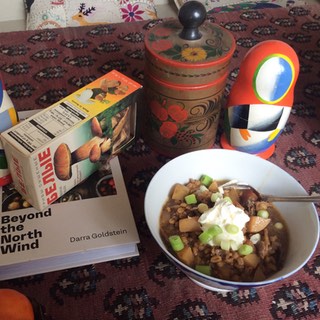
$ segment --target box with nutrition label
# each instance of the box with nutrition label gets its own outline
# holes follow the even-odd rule
[[[15,187],[28,202],[38,210],[42,210],[89,176],[131,142],[136,136],[136,119],[138,99],[142,86],[136,82],[115,70],[113,70],[63,99],[14,126],[1,134],[1,138]]]

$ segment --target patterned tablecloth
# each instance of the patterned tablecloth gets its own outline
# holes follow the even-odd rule
[[[63,320],[68,319],[86,320],[109,319],[262,319],[320,319],[320,251],[319,247],[307,264],[296,274],[276,284],[263,288],[243,290],[227,293],[210,292],[196,285],[172,265],[162,253],[151,236],[145,222],[143,206],[144,194],[150,180],[157,170],[170,159],[153,152],[141,138],[119,157],[141,240],[139,257],[86,266],[0,282],[0,287],[9,287],[17,289],[38,301],[45,310],[47,319]],[[36,109],[46,107],[112,69],[116,69],[142,83],[144,78],[144,33],[161,20],[135,23],[10,33],[0,33],[0,69],[9,94],[18,110]],[[294,106],[285,130],[276,145],[276,152],[269,160],[282,168],[298,180],[309,193],[320,194],[319,154],[320,138],[320,5],[312,6],[227,12],[209,18],[230,30],[236,38],[237,48],[233,58],[227,88],[227,94],[238,72],[239,65],[244,55],[254,44],[267,39],[280,39],[291,45],[297,52],[302,65],[296,89]],[[219,148],[219,137],[222,133],[220,128],[215,147]]]

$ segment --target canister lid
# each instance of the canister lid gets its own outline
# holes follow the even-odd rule
[[[209,75],[210,81],[221,76],[221,69],[223,73],[229,63],[235,49],[235,41],[233,35],[221,26],[206,20],[206,10],[202,3],[195,1],[188,1],[180,9],[178,15],[179,20],[170,19],[163,22],[148,31],[145,37],[146,61],[146,66],[148,71],[158,77],[163,78],[170,78],[170,73],[173,77],[177,74],[197,73],[200,78],[205,74],[214,74],[213,78]]]

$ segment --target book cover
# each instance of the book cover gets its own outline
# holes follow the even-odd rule
[[[2,206],[0,216],[0,280],[8,279],[100,262],[138,255],[137,245],[139,238],[129,201],[118,158],[114,157],[110,162],[110,166],[97,171],[86,180],[72,189],[44,210],[40,211],[30,206],[20,194],[16,192],[12,184],[2,187]]]

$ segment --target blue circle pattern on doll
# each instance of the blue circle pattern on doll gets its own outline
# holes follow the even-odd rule
[[[292,62],[285,56],[278,54],[269,56],[263,60],[256,71],[255,76],[253,80],[254,90],[259,100],[265,103],[271,103],[273,104],[281,101],[286,95],[290,89],[293,83],[294,77],[294,68]]]

